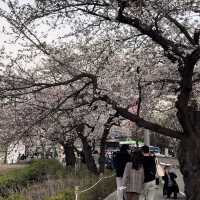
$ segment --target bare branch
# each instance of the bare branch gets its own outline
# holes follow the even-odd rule
[[[177,26],[181,32],[182,33],[184,34],[187,39],[192,45],[196,45],[195,41],[194,40],[186,29],[186,27],[184,26],[175,19],[170,16],[171,15],[166,15],[166,18],[171,22]]]
[[[183,136],[183,132],[173,130],[169,128],[162,127],[162,126],[152,122],[147,121],[142,118],[141,118],[134,114],[129,112],[128,109],[120,107],[119,107],[115,101],[110,99],[108,96],[104,95],[104,96],[98,98],[95,100],[100,100],[104,101],[113,106],[113,110],[114,108],[116,110],[118,114],[127,119],[131,121],[136,123],[138,126],[161,134],[167,136],[179,139],[182,139],[184,135]]]
[[[45,89],[64,85],[68,85],[79,80],[84,79],[82,78],[87,78],[91,79],[90,84],[94,85],[93,86],[94,92],[97,88],[97,81],[96,76],[93,75],[88,73],[82,73],[78,75],[73,77],[73,78],[66,81],[64,81],[53,83],[39,83],[29,82],[28,79],[26,84],[25,82],[25,86],[17,86],[16,83],[12,78],[12,82],[16,84],[12,84],[11,87],[5,87],[1,88],[0,96],[2,97],[15,96],[19,96],[32,93],[36,93]],[[5,82],[11,82],[11,81],[6,79]],[[15,93],[12,93],[13,91]],[[11,93],[9,93],[10,91]]]
[[[195,29],[194,35],[193,38],[196,45],[199,45],[200,33],[200,29]]]

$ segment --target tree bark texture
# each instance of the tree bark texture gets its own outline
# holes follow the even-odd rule
[[[110,132],[111,126],[112,128],[113,123],[112,123],[114,118],[118,115],[116,114],[114,115],[109,117],[107,121],[104,126],[104,129],[103,134],[101,138],[100,145],[100,149],[99,164],[99,173],[104,173],[105,168],[105,164],[106,156],[105,158],[106,142],[107,138]]]
[[[91,147],[88,143],[87,138],[83,137],[81,139],[83,146],[83,152],[85,157],[85,161],[88,169],[89,170],[95,174],[98,174],[97,165],[96,167],[95,161],[92,155],[92,151]]]
[[[178,158],[180,165],[180,169],[183,175],[185,186],[186,200],[199,200],[200,198],[200,139],[200,124],[199,126],[200,118],[200,112],[198,112],[196,106],[192,107],[191,105],[192,82],[192,78],[194,67],[197,60],[198,54],[195,50],[190,56],[188,56],[184,63],[183,68],[179,67],[180,75],[182,76],[182,80],[180,89],[181,89],[176,105],[177,109],[178,109],[177,116],[181,125],[183,129],[183,137],[180,143],[178,154]]]
[[[180,142],[180,144],[178,154],[178,158],[179,160],[181,173],[183,174],[185,186],[186,199],[189,200],[199,200],[200,198],[200,136],[200,130],[196,136],[197,137],[187,137]]]
[[[67,143],[63,144],[63,145],[65,157],[65,160],[66,166],[70,166],[75,167],[76,159],[73,146],[73,143]]]
[[[88,170],[94,173],[94,174],[98,174],[97,165],[96,167],[95,161],[92,155],[92,149],[88,142],[87,138],[88,137],[84,136],[84,124],[80,124],[77,128],[77,132],[78,136],[81,140],[83,147],[83,151],[85,158],[85,160]]]

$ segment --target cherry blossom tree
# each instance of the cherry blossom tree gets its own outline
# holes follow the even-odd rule
[[[178,156],[185,183],[185,191],[188,199],[195,200],[200,199],[199,182],[200,157],[199,153],[200,149],[198,100],[199,86],[199,65],[200,53],[199,38],[200,34],[199,27],[199,0],[180,1],[176,0],[170,1],[153,0],[149,1],[126,1],[120,0],[106,1],[102,0],[96,1],[72,0],[66,1],[62,0],[58,1],[50,0],[41,1],[37,0],[34,4],[23,4],[8,2],[8,11],[1,9],[0,15],[9,22],[12,28],[12,32],[22,40],[27,42],[25,47],[32,47],[37,55],[41,52],[52,61],[52,65],[57,69],[61,67],[67,72],[65,76],[61,76],[57,79],[49,79],[33,81],[30,77],[22,80],[20,76],[9,76],[3,80],[1,91],[2,98],[14,96],[20,96],[44,90],[51,87],[66,85],[70,93],[67,100],[74,96],[80,96],[84,90],[84,98],[78,99],[83,103],[92,105],[97,102],[105,102],[121,116],[134,122],[139,126],[164,135],[179,139],[180,143]],[[147,112],[158,96],[170,95],[177,95],[176,101],[173,105],[176,110],[177,119],[181,126],[181,130],[163,126],[151,120],[151,115]],[[67,24],[68,32],[59,38],[59,45],[76,41],[80,45],[84,41],[83,48],[78,48],[75,44],[73,53],[76,59],[72,60],[73,56],[61,58],[54,49],[63,52],[63,48],[58,47],[45,38],[51,30],[63,27]],[[129,97],[136,94],[136,87],[135,76],[138,66],[143,76],[141,83],[145,86],[140,115],[128,112]],[[41,24],[49,25],[49,31],[40,32]],[[197,103],[193,104],[191,99],[196,99]]]

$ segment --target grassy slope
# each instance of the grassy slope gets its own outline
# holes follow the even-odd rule
[[[20,188],[16,193],[9,196],[0,198],[0,200],[33,200],[37,198],[37,200],[75,200],[74,189],[75,186],[80,186],[81,191],[89,187],[99,180],[99,177],[92,174],[83,166],[79,171],[75,173],[74,169],[64,169],[58,162],[50,160],[40,161],[35,162],[30,165],[23,168],[8,172],[6,175],[0,176],[0,192],[2,187],[6,191],[7,188]],[[114,177],[107,179],[105,179],[98,184],[91,190],[84,193],[80,194],[80,200],[91,200],[102,199],[110,193],[115,190],[115,181]],[[107,171],[105,176],[113,174],[111,171]],[[32,184],[28,184],[31,182]]]

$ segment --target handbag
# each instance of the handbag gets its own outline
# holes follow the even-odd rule
[[[164,176],[164,171],[161,165],[157,163],[156,167],[157,171],[157,175],[160,177]]]
[[[157,157],[155,161],[156,161],[156,177],[160,177],[164,176],[164,171],[162,167],[159,163],[159,161]]]
[[[160,180],[159,176],[160,177],[164,176],[164,171],[162,167],[159,163],[158,159],[156,159],[156,173],[155,184],[158,185],[159,185]]]

